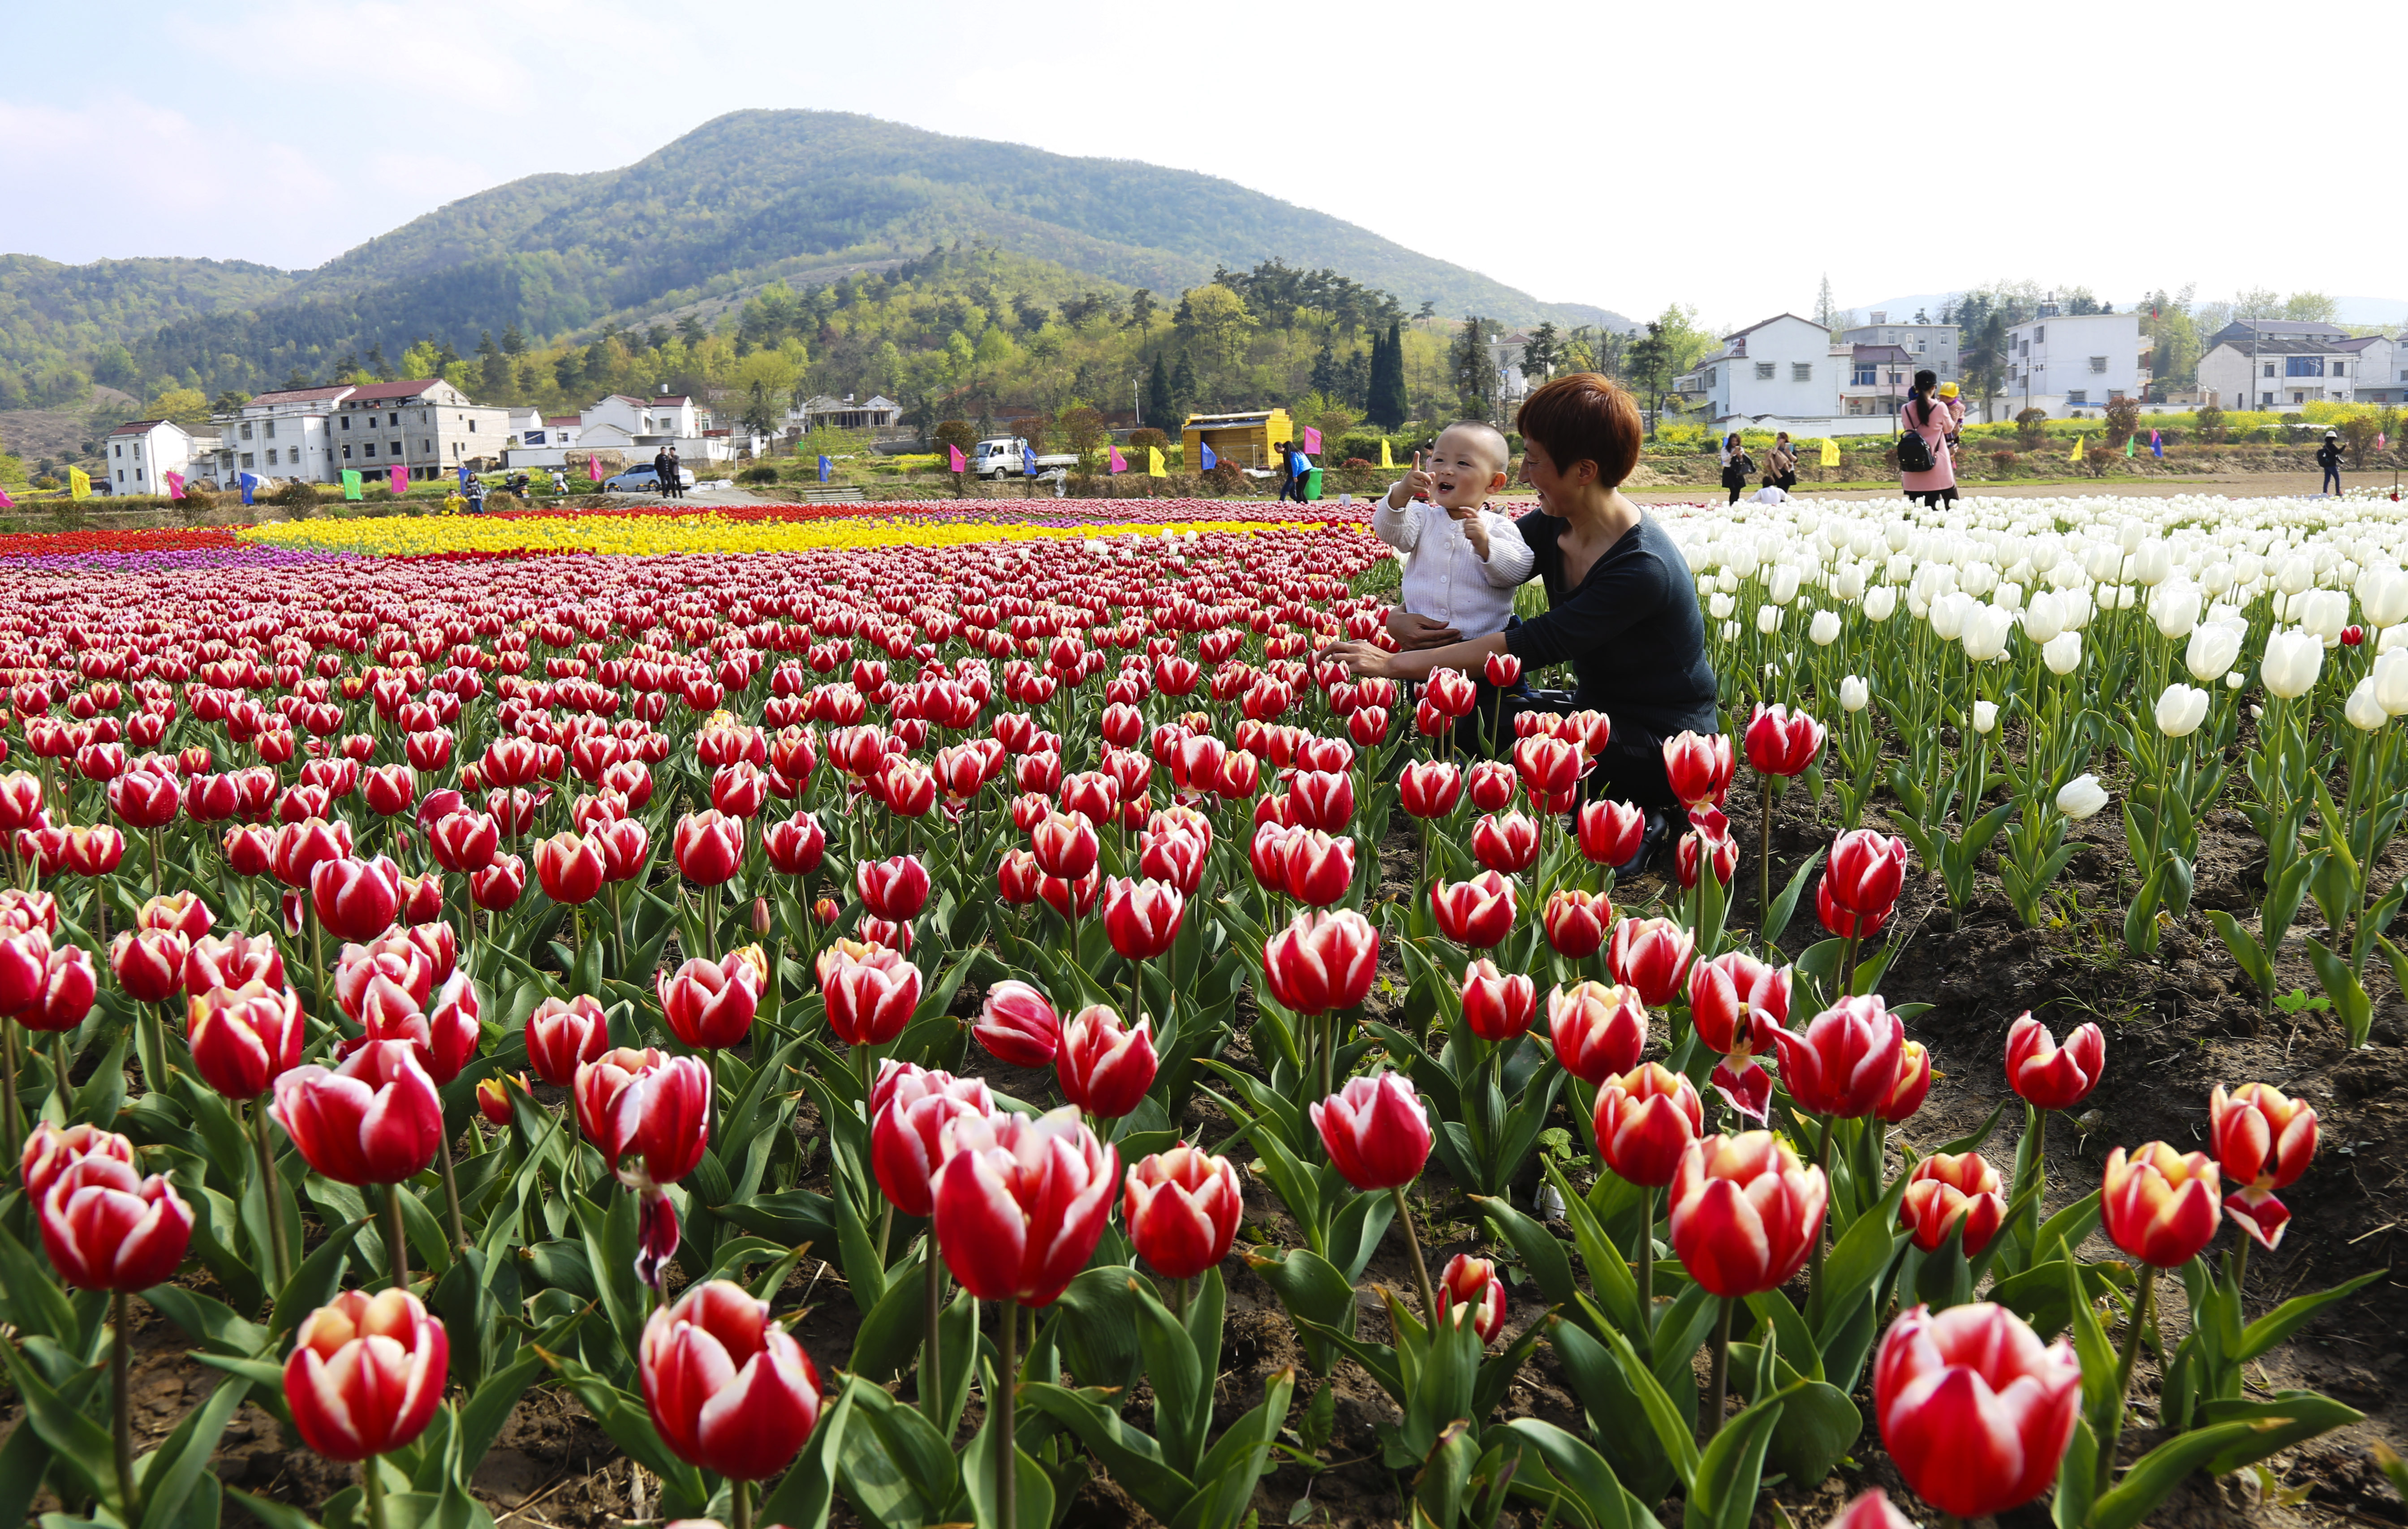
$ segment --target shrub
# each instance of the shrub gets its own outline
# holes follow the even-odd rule
[[[2224,440],[2226,432],[2226,414],[2217,405],[2208,404],[2200,407],[2196,413],[2196,423],[2200,440],[2205,443],[2219,443]]]
[[[744,469],[736,476],[738,483],[776,483],[780,479],[780,472],[776,464],[761,464]]]
[[[2017,414],[2014,421],[2021,448],[2027,451],[2039,450],[2045,442],[2046,411],[2036,408],[2027,408]]]
[[[1149,448],[1167,448],[1170,443],[1168,436],[1161,430],[1154,427],[1141,427],[1132,431],[1127,439],[1128,446],[1137,450],[1143,450]]]
[[[979,439],[979,435],[974,425],[966,421],[949,420],[939,423],[932,434],[938,456],[941,459],[947,447],[958,449],[967,454]]]
[[[2106,437],[2108,445],[2120,448],[2136,433],[2140,417],[2140,407],[2137,400],[2126,397],[2111,400],[2103,415],[2107,423]]]
[[[311,484],[295,479],[288,482],[271,496],[269,502],[284,508],[291,519],[305,520],[314,513],[318,506],[318,497]]]
[[[1243,492],[1249,483],[1241,468],[1232,463],[1223,462],[1200,474],[1201,480],[1211,495],[1218,497],[1229,497]]]
[[[1989,452],[1993,477],[2007,477],[2014,473],[2018,461],[2018,453],[2013,450],[2001,449]]]
[[[1378,470],[1373,463],[1359,457],[1350,457],[1340,464],[1341,470],[1349,472],[1369,472]]]

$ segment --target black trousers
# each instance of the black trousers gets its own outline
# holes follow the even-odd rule
[[[2340,471],[2337,467],[2329,467],[2324,468],[2323,480],[2325,491],[2338,494],[2343,492]]]

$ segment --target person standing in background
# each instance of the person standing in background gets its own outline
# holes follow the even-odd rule
[[[1962,423],[1963,400],[1940,397],[1936,372],[1926,368],[1915,373],[1914,387],[1900,412],[1899,457],[1903,492],[1909,499],[1921,498],[1931,507],[1958,499],[1950,440]]]
[[[2343,491],[2341,477],[2342,448],[2337,433],[2329,429],[2315,456],[2323,475],[2320,492],[2339,495]]]
[[[1755,469],[1754,460],[1745,452],[1740,434],[1734,432],[1727,436],[1721,450],[1721,482],[1728,492],[1727,505],[1735,505],[1744,491],[1748,479]]]
[[[1762,487],[1780,489],[1785,495],[1797,483],[1797,454],[1787,431],[1777,433],[1776,442],[1769,453],[1765,466]]]

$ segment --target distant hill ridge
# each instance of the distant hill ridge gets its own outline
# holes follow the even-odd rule
[[[22,259],[0,264],[0,372],[123,345],[141,377],[194,374],[210,387],[266,384],[381,343],[391,354],[423,334],[467,344],[513,324],[537,340],[612,320],[634,321],[781,279],[919,254],[937,242],[976,239],[1098,279],[1170,295],[1209,279],[1216,264],[1243,269],[1272,256],[1300,267],[1328,267],[1447,316],[1475,313],[1522,326],[1542,321],[1632,327],[1619,313],[1583,305],[1554,305],[1333,218],[1210,176],[1129,161],[1070,157],[1013,144],[952,136],[854,114],[749,109],[717,118],[627,167],[587,174],[536,175],[451,203],[303,274],[236,263],[127,260],[75,268]],[[46,322],[43,315],[73,307],[69,322]]]

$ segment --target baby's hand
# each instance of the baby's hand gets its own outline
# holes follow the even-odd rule
[[[1434,477],[1421,466],[1421,453],[1415,451],[1413,458],[1413,466],[1392,490],[1388,497],[1388,503],[1391,508],[1401,509],[1414,498],[1427,497],[1434,492]]]
[[[1486,563],[1490,554],[1490,537],[1484,521],[1478,511],[1478,507],[1455,516],[1463,522],[1465,538],[1481,560]]]

